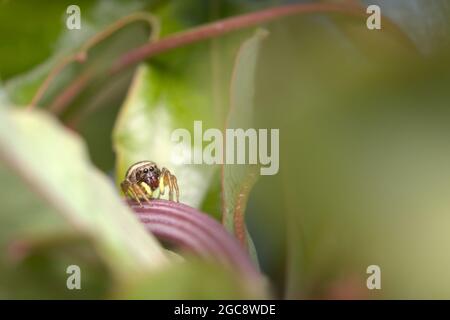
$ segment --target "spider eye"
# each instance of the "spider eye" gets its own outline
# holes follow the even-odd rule
[[[148,169],[146,168],[142,171],[145,173],[149,172],[148,171]]]
[[[150,167],[150,169],[149,170],[153,172],[154,171],[154,167]]]

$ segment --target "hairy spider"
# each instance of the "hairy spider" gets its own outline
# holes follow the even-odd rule
[[[176,202],[179,202],[179,191],[176,177],[167,169],[163,167],[161,171],[153,161],[140,161],[131,166],[126,173],[124,181],[121,184],[121,188],[125,196],[129,196],[140,204],[142,199],[150,202],[156,189],[160,189],[157,198],[164,194],[167,185],[169,188],[169,200],[173,201],[174,190],[176,194]]]

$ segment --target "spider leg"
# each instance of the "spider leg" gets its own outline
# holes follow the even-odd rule
[[[129,196],[129,184],[127,180],[125,180],[120,184],[121,188],[122,191],[126,198],[127,197]]]
[[[164,179],[164,175],[162,173],[161,175],[159,185],[159,193],[158,198],[162,195],[164,195],[165,187]]]
[[[140,189],[141,189],[144,196],[144,199],[149,203],[150,203],[150,199],[152,196],[152,191],[149,185],[144,182],[141,182],[139,185]]]
[[[176,177],[167,169],[164,166],[161,171],[159,187],[159,191],[158,198],[165,193],[165,188],[169,186],[169,200],[173,201],[174,195],[174,191],[176,195],[176,202],[179,202],[179,190]]]
[[[146,202],[150,203],[150,201],[147,196],[144,189],[138,184],[133,184],[133,188],[136,194],[142,198],[146,200]],[[139,202],[140,204],[140,201]]]
[[[131,194],[131,198],[137,201],[140,206],[142,206],[141,202],[137,193],[135,189],[133,184],[131,184],[128,189],[129,193]]]
[[[158,194],[157,194],[156,198],[159,199],[160,199],[162,193],[161,192],[159,186],[158,189],[155,190],[156,193],[156,190]],[[161,185],[161,182],[160,183]]]
[[[163,168],[164,178],[164,183],[169,186],[169,200],[172,200],[173,202],[174,190],[176,193],[176,201],[179,202],[179,191],[176,177],[174,176],[176,175],[171,174],[171,172],[165,168]]]
[[[160,192],[162,189],[162,193],[160,194],[164,194],[165,192],[165,187],[168,186],[169,188],[169,200],[172,200],[172,191],[171,178],[170,171],[165,168],[162,168],[162,171],[160,181]]]
[[[173,201],[173,193],[174,189],[173,182],[173,175],[169,174],[171,173],[169,171],[167,175],[168,175],[169,189],[169,200]]]
[[[121,188],[126,198],[130,198],[135,200],[140,204],[141,204],[139,198],[136,194],[132,186],[132,182],[131,184],[127,179],[120,184],[121,186]]]
[[[161,172],[160,181],[159,185],[160,195],[164,195],[165,191],[165,187],[168,186],[169,186],[169,178],[168,174],[170,174],[168,170],[164,167],[163,167]]]
[[[176,202],[179,202],[179,190],[177,182],[177,180],[176,176],[171,174],[171,179],[172,185],[175,190],[176,194]]]

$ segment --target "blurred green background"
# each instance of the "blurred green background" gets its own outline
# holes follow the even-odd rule
[[[303,1],[205,0],[171,1],[76,1],[81,10],[82,30],[68,30],[65,25],[67,1],[0,1],[0,250],[0,298],[254,298],[325,299],[348,298],[389,299],[450,298],[450,63],[450,4],[444,0]],[[280,169],[277,175],[258,177],[244,204],[248,248],[270,285],[264,292],[254,292],[240,282],[238,276],[221,267],[195,260],[161,269],[159,261],[164,260],[161,247],[130,216],[129,210],[120,202],[117,186],[129,164],[146,158],[172,169],[179,179],[182,201],[224,221],[230,232],[237,234],[234,224],[238,193],[252,168],[226,165],[222,182],[220,165],[179,165],[172,162],[170,132],[179,127],[192,131],[194,120],[202,120],[204,128],[223,128],[227,117],[229,127],[280,129]],[[123,54],[157,36],[162,37],[223,18],[287,4],[314,2],[361,6],[362,13],[369,4],[381,5],[382,30],[367,30],[365,19],[348,13],[298,14],[164,52],[111,76],[110,67]],[[88,48],[86,62],[70,62],[53,80],[36,106],[45,116],[24,111],[50,71],[64,58],[79,51],[91,37],[132,14],[138,17]],[[85,287],[79,293],[65,289],[65,265],[72,263],[82,265]],[[378,265],[381,269],[381,290],[367,290],[367,266]],[[13,242],[27,243],[28,253],[17,261]],[[240,60],[236,53],[245,51],[249,60]],[[135,280],[136,269],[145,281]],[[263,29],[269,33],[263,38],[257,37]],[[230,105],[238,106],[233,114]],[[124,218],[128,229],[121,227]],[[68,88],[76,92],[68,96]]]

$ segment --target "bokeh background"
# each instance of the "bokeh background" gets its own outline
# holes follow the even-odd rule
[[[0,1],[0,297],[5,298],[233,298],[340,299],[450,298],[450,3],[444,0],[284,1],[225,0],[143,1]],[[237,214],[245,214],[244,244],[266,278],[267,289],[260,291],[246,287],[234,272],[191,258],[162,268],[165,253],[154,238],[147,236],[121,201],[117,185],[131,163],[147,158],[172,169],[179,179],[182,201],[220,220],[231,233],[241,236],[233,223]],[[193,120],[202,120],[204,128],[275,128],[280,130],[280,168],[277,175],[254,177],[252,166],[182,165],[172,162],[170,133],[176,128],[193,129]],[[316,3],[361,8],[362,16],[348,12],[292,15],[164,52],[111,74],[111,67],[125,53],[145,43],[224,18],[293,3]],[[65,265],[79,264],[83,271],[83,290],[67,291]],[[382,30],[367,30],[364,12],[368,4],[381,6]],[[66,29],[66,7],[76,3],[81,9],[81,30]],[[381,290],[367,290],[367,266],[378,265],[381,269]],[[37,99],[37,94],[51,71],[68,60]],[[25,110],[33,101],[34,111]]]

